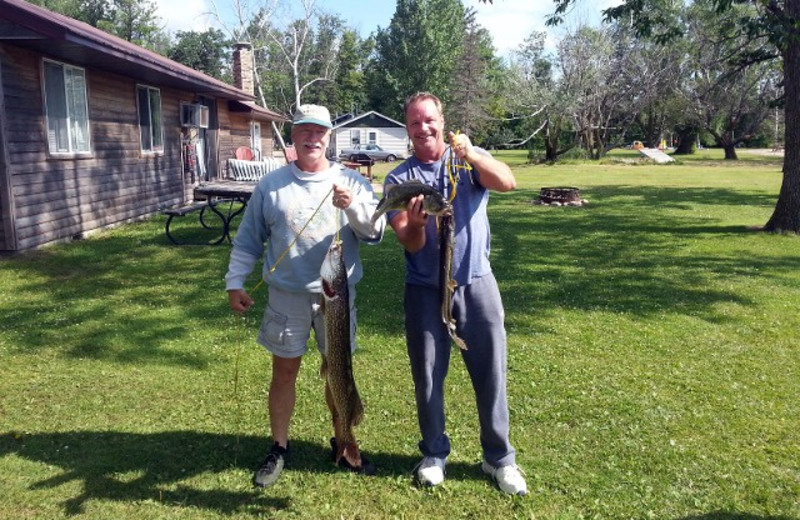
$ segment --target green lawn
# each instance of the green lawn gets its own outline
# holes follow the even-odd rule
[[[229,313],[222,283],[229,247],[176,247],[166,241],[163,216],[76,241],[0,260],[0,519],[445,518],[800,520],[800,237],[753,232],[771,216],[781,179],[779,159],[742,153],[741,161],[726,162],[713,150],[668,166],[640,165],[629,151],[615,152],[599,163],[528,166],[521,151],[497,154],[512,164],[520,186],[515,192],[491,196],[493,265],[504,296],[509,343],[509,391],[513,442],[529,482],[529,497],[505,497],[481,474],[477,422],[469,380],[455,350],[448,381],[448,430],[454,446],[444,485],[424,490],[412,484],[411,469],[418,461],[418,433],[402,328],[403,252],[390,232],[381,246],[362,248],[366,274],[358,289],[360,349],[355,358],[356,378],[366,405],[366,419],[356,430],[362,446],[380,467],[376,478],[341,473],[327,459],[330,428],[316,352],[306,357],[299,381],[291,466],[275,487],[261,492],[250,487],[251,472],[269,446],[265,399],[270,360],[254,342],[266,292],[263,287],[254,294],[260,303],[245,319]],[[581,208],[532,206],[542,186],[577,186],[590,204]],[[381,180],[390,166],[377,165]]]

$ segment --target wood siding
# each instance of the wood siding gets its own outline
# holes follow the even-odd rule
[[[180,101],[193,102],[194,94],[147,85],[159,89],[161,94],[164,137],[164,153],[141,152],[135,80],[86,68],[92,154],[87,157],[54,157],[48,153],[41,76],[42,55],[6,45],[1,54],[3,71],[2,77],[5,106],[6,132],[3,136],[9,160],[8,174],[14,205],[12,218],[17,241],[16,247],[3,243],[3,249],[28,249],[54,241],[81,235],[89,231],[146,216],[166,207],[182,203],[191,195],[191,188],[184,178],[181,157]]]

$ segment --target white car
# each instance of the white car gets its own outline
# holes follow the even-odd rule
[[[355,145],[354,147],[341,150],[339,154],[340,159],[356,161],[359,155],[366,155],[372,159],[381,161],[392,162],[400,158],[404,158],[403,154],[400,154],[386,150],[375,144],[368,144],[364,145]]]

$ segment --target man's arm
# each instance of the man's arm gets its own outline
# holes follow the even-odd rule
[[[516,180],[508,165],[494,158],[489,153],[482,153],[475,149],[468,137],[463,134],[455,134],[451,131],[449,135],[452,149],[458,158],[465,160],[471,164],[477,171],[480,184],[487,189],[500,192],[505,192],[510,191],[516,188]]]

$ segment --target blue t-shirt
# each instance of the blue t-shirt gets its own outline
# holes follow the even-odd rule
[[[435,188],[447,198],[451,197],[453,184],[448,173],[448,160],[463,167],[453,169],[455,180],[456,194],[452,202],[454,211],[455,231],[455,244],[453,262],[453,278],[459,286],[464,286],[492,271],[489,260],[490,250],[490,232],[487,211],[489,191],[479,183],[479,174],[475,169],[469,170],[463,168],[464,162],[457,159],[448,146],[441,160],[426,165],[413,156],[390,172],[384,181],[384,192],[389,184],[398,184],[411,179],[417,179]],[[430,217],[425,229],[426,239],[425,246],[416,253],[405,252],[406,264],[406,282],[410,284],[439,287],[439,243],[436,219]],[[387,213],[389,223],[399,211],[391,211]],[[476,147],[480,153],[489,153]]]

